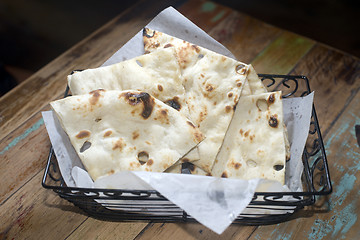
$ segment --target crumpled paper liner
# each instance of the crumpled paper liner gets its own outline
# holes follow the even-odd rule
[[[292,212],[292,207],[281,211],[277,210],[251,209],[246,208],[256,191],[267,192],[275,192],[302,191],[301,175],[303,170],[302,159],[302,154],[309,130],[313,99],[313,93],[305,97],[299,98],[283,99],[284,121],[287,126],[291,148],[291,158],[286,167],[286,185],[282,186],[277,182],[259,179],[245,180],[220,178],[182,174],[157,173],[145,172],[123,172],[99,179],[94,183],[88,175],[59,122],[52,111],[42,112],[44,120],[59,166],[63,178],[68,187],[131,189],[142,190],[155,189],[172,202],[181,208],[198,221],[220,235],[234,220],[240,214],[264,214]],[[152,29],[164,32],[232,58],[236,58],[225,47],[212,38],[173,8],[169,7],[156,16],[147,26]],[[142,34],[142,29],[110,58],[102,65],[104,66],[112,64],[144,54]],[[100,203],[107,203],[103,199]]]

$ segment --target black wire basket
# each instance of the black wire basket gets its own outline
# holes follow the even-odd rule
[[[54,152],[51,146],[42,182],[44,188],[51,189],[61,197],[67,200],[84,211],[89,215],[98,219],[118,221],[141,221],[164,222],[187,222],[196,220],[189,215],[183,210],[171,202],[155,190],[143,190],[99,189],[87,188],[67,187],[61,175]],[[288,219],[296,212],[306,206],[312,205],[316,202],[317,196],[331,194],[332,188],[325,150],[315,109],[313,105],[309,134],[302,156],[302,161],[304,166],[302,178],[303,186],[303,192],[256,192],[252,200],[243,213],[238,216],[234,222],[246,225],[255,225],[279,223]],[[308,79],[304,76],[259,74],[259,76],[269,91],[282,91],[282,98],[297,97],[307,96],[311,92]],[[68,87],[65,95],[68,96]]]

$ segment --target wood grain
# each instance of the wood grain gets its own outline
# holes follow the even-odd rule
[[[88,219],[82,223],[67,239],[71,240],[84,239],[122,239],[126,240],[129,239],[133,239],[142,231],[144,227],[148,225],[148,223],[140,222],[133,223],[127,222],[106,222],[94,219]]]
[[[25,81],[3,96],[0,100],[0,139],[2,139],[37,112],[57,96],[63,92],[66,86],[66,77],[72,70],[90,68],[99,66],[134,35],[139,31],[159,12],[165,8],[170,4],[177,6],[182,1],[157,1],[153,2],[147,1],[142,1],[137,5],[123,13],[70,49]]]
[[[314,46],[315,42],[312,40],[305,38],[293,33],[287,32],[283,32],[277,39],[270,44],[251,62],[254,67],[258,73],[277,74],[286,74],[290,72],[294,67],[297,62]]]
[[[198,26],[203,30],[207,32],[228,16],[232,11],[230,8],[208,1],[188,1],[177,9],[178,11],[184,15]]]
[[[360,208],[360,202],[359,200],[360,194],[359,190],[360,186],[359,176],[360,178],[360,148],[357,144],[355,132],[355,125],[360,123],[360,93],[357,93],[352,102],[345,109],[341,117],[334,125],[328,133],[324,140],[328,159],[332,182],[334,191],[329,197],[324,197],[320,198],[316,205],[308,208],[305,214],[299,214],[299,218],[273,226],[260,226],[254,233],[250,239],[273,239],[277,238],[282,239],[358,239],[360,222],[357,215]]]
[[[230,15],[218,24],[208,32],[209,34],[229,49],[239,61],[246,63],[250,63],[257,55],[263,51],[265,47],[275,40],[282,32],[281,30],[258,20],[250,17],[242,13],[232,11]]]
[[[47,156],[49,152],[50,146],[49,138],[47,133],[40,113],[38,113],[22,125],[2,141],[0,143],[0,162],[1,166],[0,171],[0,175],[4,179],[0,187],[0,203],[1,203],[22,186],[31,178],[45,167]]]
[[[323,45],[317,44],[297,65],[293,70],[291,74],[308,76],[311,88],[315,93],[314,99],[315,105],[318,115],[320,125],[324,136],[325,136],[333,124],[340,116],[343,110],[351,101],[360,88],[360,61],[352,56],[345,55],[335,50],[330,49]]]
[[[99,66],[159,12],[167,6],[180,4],[181,1],[143,2],[116,18],[53,61],[0,100],[0,175],[6,179],[0,187],[0,238],[11,239],[42,239],[50,237],[54,239],[113,238],[133,239],[170,239],[174,238],[195,239],[249,239],[274,239],[307,238],[311,239],[332,238],[354,238],[359,234],[357,216],[353,214],[359,207],[358,176],[360,155],[353,126],[360,124],[359,114],[359,60],[293,33],[286,32],[242,14],[209,2],[190,0],[179,8],[182,13],[230,49],[240,61],[252,62],[258,72],[286,74],[290,73],[307,75],[310,79],[311,86],[315,92],[315,103],[324,135],[334,186],[334,192],[329,199],[323,198],[315,205],[296,215],[293,220],[280,224],[262,227],[231,225],[221,237],[197,223],[151,224],[140,222],[133,223],[100,221],[83,214],[79,209],[49,190],[43,189],[40,183],[48,152],[49,143],[47,135],[41,120],[39,111],[48,108],[48,102],[61,96],[65,88],[67,74],[72,70]]]
[[[247,227],[239,225],[232,225],[228,228],[227,228],[223,234],[219,235],[210,230],[198,223],[170,223],[166,224],[162,223],[154,223],[149,226],[144,232],[135,239],[147,240],[154,239],[162,240],[173,239],[197,239],[201,240],[214,239],[247,239],[249,235],[253,232],[253,227]]]
[[[0,206],[0,217],[1,221],[0,228],[0,233],[1,239],[50,239],[63,239],[66,237],[80,225],[87,217],[76,207],[53,192],[43,188],[42,189],[41,182],[43,172],[37,174],[8,200]]]

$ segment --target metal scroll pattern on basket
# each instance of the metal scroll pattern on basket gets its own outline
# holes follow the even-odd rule
[[[306,144],[303,155],[304,169],[305,169],[304,174],[310,184],[309,189],[307,190],[321,194],[327,194],[331,192],[331,186],[326,157],[319,126],[316,114],[315,107],[313,106],[312,114],[308,138]],[[308,79],[304,76],[275,75],[259,74],[259,76],[268,89],[271,91],[281,90],[283,93],[282,98],[295,97],[302,97],[311,93]],[[292,196],[296,198],[296,194]]]

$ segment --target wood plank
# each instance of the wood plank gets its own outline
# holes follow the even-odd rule
[[[209,34],[229,49],[235,56],[238,60],[245,63],[249,63],[272,42],[283,32],[282,30],[277,28],[239,12],[233,11],[230,15],[218,24],[208,32]]]
[[[0,98],[0,139],[2,139],[37,112],[56,96],[60,95],[64,91],[66,84],[66,77],[73,69],[81,69],[95,67],[99,66],[134,35],[159,12],[170,4],[177,6],[183,1],[144,1],[120,15],[73,47],[22,83]]]
[[[41,183],[43,173],[41,172],[34,177],[23,187],[13,195],[10,199],[0,206],[0,217],[1,221],[0,228],[0,235],[1,239],[48,239],[51,235],[51,239],[63,239],[68,236],[68,234],[75,230],[87,217],[81,210],[60,197],[52,191],[42,188]]]
[[[294,67],[299,60],[314,46],[315,42],[311,40],[290,32],[283,32],[279,37],[265,48],[252,62],[252,64],[258,73],[279,74],[288,74]]]
[[[0,204],[9,197],[29,180],[46,166],[46,162],[50,147],[50,142],[40,113],[38,113],[2,141],[0,143],[0,163],[2,167],[0,169],[0,175],[3,179],[0,189]]]
[[[360,146],[357,142],[357,138],[355,132],[355,126],[360,124],[360,93],[358,92],[351,102],[346,108],[342,115],[328,133],[325,139],[325,143],[331,176],[334,191],[330,196],[321,198],[315,206],[307,208],[308,213],[303,213],[300,218],[273,226],[261,226],[253,234],[250,239],[326,239],[357,239],[360,232],[360,221],[358,217],[360,206],[359,198],[360,194],[359,190],[360,186]]]
[[[360,61],[353,57],[328,48],[321,44],[317,44],[298,64],[293,70],[291,74],[308,76],[311,89],[315,91],[314,102],[318,115],[320,126],[324,136],[325,136],[329,128],[341,114],[343,110],[359,90],[360,86]]]
[[[184,15],[198,26],[203,30],[207,32],[228,16],[232,11],[231,9],[222,5],[217,4],[210,1],[198,0],[189,0],[178,8],[178,11]]]
[[[223,234],[219,235],[208,229],[200,224],[196,223],[170,223],[166,224],[162,223],[153,223],[147,228],[143,234],[139,235],[136,239],[142,240],[153,239],[163,240],[174,239],[205,239],[240,239],[247,239],[253,231],[254,227],[250,227],[238,225],[232,225],[225,230]]]
[[[97,236],[106,237],[106,231],[103,232],[99,235],[94,234],[97,230],[91,227],[95,224],[98,224],[106,229],[111,229],[110,225],[111,226],[113,226],[116,224],[105,222],[95,222],[98,221],[91,218],[90,218],[80,225],[80,227],[73,233],[75,237],[78,236]],[[179,236],[179,237],[184,236],[190,232],[181,233],[181,227],[176,227],[174,228],[166,226],[169,224],[165,224],[163,227],[166,229],[169,229],[164,232],[165,235],[169,234],[173,231],[177,231]],[[200,231],[203,227],[200,225],[196,227],[199,224],[195,224],[194,223],[195,227],[192,227],[193,231]],[[135,229],[133,233],[131,230],[128,236],[134,236],[132,234],[137,234],[138,228],[137,224],[136,223],[134,227]],[[253,228],[251,228],[241,228],[240,232],[243,230],[250,231],[248,230]],[[122,229],[122,227],[118,227],[120,228],[115,232],[121,233]],[[211,233],[205,231],[204,234],[209,234],[206,236],[211,236]],[[15,134],[14,134],[12,137],[19,136]],[[79,224],[75,225],[79,227]],[[246,234],[247,237],[250,234]],[[144,235],[140,235],[141,238]],[[156,228],[157,225],[153,226]],[[62,90],[60,94],[61,94],[63,90]],[[148,236],[150,235],[146,235],[144,236]],[[81,64],[81,62],[78,63]],[[101,229],[101,227],[98,228]],[[70,236],[73,237],[73,235]],[[300,58],[302,57],[301,55]],[[131,228],[133,227],[128,227]],[[21,235],[24,236],[26,235]]]
[[[126,222],[106,222],[98,220],[91,218],[89,218],[76,229],[67,239],[71,240],[72,239],[76,240],[79,239],[123,239],[125,240],[130,239],[134,239],[149,223],[141,222],[134,223]]]

